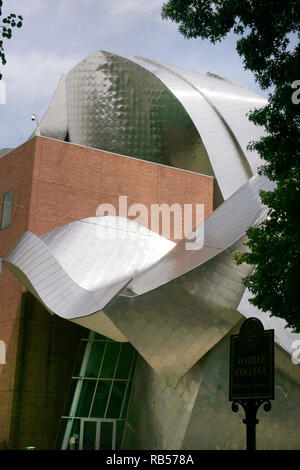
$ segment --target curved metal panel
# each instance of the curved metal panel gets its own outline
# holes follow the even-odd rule
[[[262,206],[259,194],[259,190],[273,190],[274,184],[262,176],[256,175],[233,195],[213,212],[195,231],[197,242],[194,247],[200,249],[187,250],[186,247],[187,240],[185,239],[176,245],[173,250],[152,267],[133,279],[127,287],[132,290],[133,294],[141,294],[155,288],[160,286],[165,283],[206,262],[230,246],[244,235],[249,226],[253,225],[263,218],[266,213],[266,208]]]
[[[50,311],[102,333],[115,328],[119,337],[127,338],[158,374],[162,374],[170,384],[174,383],[225,335],[240,319],[239,306],[245,289],[240,280],[252,271],[252,266],[235,266],[232,255],[233,251],[242,250],[246,227],[257,222],[266,214],[259,198],[259,189],[271,189],[273,184],[263,177],[255,176],[204,222],[204,247],[191,251],[186,250],[183,241],[173,248],[174,244],[126,219],[110,217],[84,219],[55,230],[39,238],[28,231],[5,261],[8,266],[34,295],[38,297]],[[125,240],[116,238],[116,232],[126,234]],[[117,227],[113,225],[114,219],[121,219],[121,224]]]
[[[66,76],[66,86],[62,77],[50,106],[36,132],[49,137],[64,139],[67,131],[67,121],[70,142],[90,147],[132,156],[214,176],[225,200],[229,197],[252,176],[259,164],[258,154],[247,151],[247,144],[252,140],[256,140],[263,135],[263,130],[249,121],[245,115],[253,106],[265,104],[265,100],[249,90],[225,80],[219,79],[212,75],[205,75],[164,64],[140,57],[129,57],[98,51],[75,66]]]
[[[104,286],[124,279],[128,280],[152,265],[174,247],[175,243],[153,232],[131,220],[122,217],[107,216],[103,217],[92,217],[78,221],[54,230],[42,236],[41,240],[46,244],[65,271],[78,285],[90,291],[94,291]]]
[[[68,123],[69,140],[74,143],[167,164],[215,176],[225,202],[195,230],[196,241],[192,250],[186,247],[193,239],[184,239],[177,245],[127,219],[108,217],[95,217],[75,222],[38,237],[28,231],[3,262],[50,311],[120,341],[129,340],[157,373],[173,384],[233,328],[242,317],[252,314],[241,278],[251,273],[253,267],[247,265],[235,266],[232,255],[234,251],[243,250],[246,229],[266,217],[266,208],[261,205],[259,190],[272,190],[275,185],[263,177],[252,174],[259,163],[257,156],[246,149],[248,141],[260,137],[263,131],[249,123],[245,115],[255,104],[262,105],[264,100],[242,87],[211,75],[203,75],[138,57],[125,57],[99,51],[73,68],[66,77],[66,99],[64,78],[60,83],[54,98],[38,130],[49,137],[65,138]],[[278,327],[275,340],[290,352],[291,336]],[[56,114],[61,108],[61,121],[55,122]],[[277,328],[272,318],[265,321]]]
[[[219,111],[219,107],[215,106],[212,100],[208,99],[204,87],[199,87],[193,77],[197,77],[198,82],[208,82],[211,88],[214,88],[215,78],[198,73],[185,71],[179,68],[140,57],[133,57],[132,60],[148,69],[166,85],[183,105],[190,116],[202,139],[209,156],[210,161],[224,199],[229,197],[253,175],[252,171],[241,147],[227,121]],[[256,138],[258,133],[262,136],[262,129],[256,128],[253,134],[253,125],[249,124],[246,115],[239,108],[243,99],[242,93],[238,95],[233,84],[226,83],[229,89],[222,89],[222,79],[217,90],[221,97],[223,94],[229,96],[230,114],[236,117],[233,121],[241,120],[240,125],[246,127],[248,141]],[[248,100],[254,99],[250,91]],[[259,96],[255,95],[256,102],[261,100]],[[230,99],[235,92],[235,100]],[[249,111],[249,102],[248,106],[247,111]]]
[[[178,380],[184,374],[219,341],[227,334],[242,317],[236,309],[243,294],[244,288],[240,280],[242,275],[249,274],[249,269],[243,266],[237,267],[232,258],[232,252],[242,248],[243,239],[217,257],[205,264],[175,279],[159,288],[130,299],[120,296],[115,297],[104,309],[107,315],[157,373],[163,376],[169,385],[174,385]]]
[[[135,222],[121,217],[96,217],[82,220],[57,229],[39,238],[28,230],[15,247],[9,254],[4,261],[12,271],[15,267],[18,275],[22,272],[26,279],[24,283],[29,290],[40,299],[49,310],[65,318],[76,318],[92,314],[102,309],[128,282],[134,274],[144,269],[161,257],[173,247],[174,243],[139,225]]]
[[[104,305],[112,299],[127,283],[129,279],[124,279],[115,283],[100,288],[95,291],[89,291],[76,284],[64,270],[48,248],[42,240],[31,232],[27,231],[9,255],[4,259],[4,264],[17,276],[33,295],[35,295],[45,306],[49,311],[58,315],[64,318],[72,319],[88,315],[102,309]]]
[[[204,146],[192,120],[182,105],[165,85],[158,78],[143,67],[124,57],[102,51],[98,51],[74,67],[67,75],[66,82],[70,142],[134,157],[166,164],[213,176],[213,172]]]
[[[267,100],[248,89],[240,85],[210,73],[202,74],[190,71],[174,66],[169,66],[171,70],[177,73],[198,89],[224,120],[237,141],[251,168],[253,174],[255,174],[258,168],[262,163],[261,159],[256,151],[249,151],[247,148],[250,140],[258,140],[266,134],[264,128],[257,126],[248,119],[247,115],[252,109],[259,108],[267,104]]]

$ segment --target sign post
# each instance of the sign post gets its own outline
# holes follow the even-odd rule
[[[247,434],[247,450],[256,450],[256,439],[255,428],[259,421],[255,418],[260,405],[264,404],[264,411],[271,411],[271,405],[270,400],[274,398],[274,330],[265,330],[261,322],[257,318],[251,317],[242,324],[239,334],[230,336],[230,375],[229,400],[233,401],[232,406],[232,411],[237,412],[240,404],[243,408],[245,413],[245,419],[242,421],[246,424]]]

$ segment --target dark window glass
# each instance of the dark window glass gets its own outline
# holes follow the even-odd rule
[[[129,376],[130,370],[132,363],[133,356],[135,352],[135,351],[132,346],[128,343],[122,343],[121,348],[120,358],[119,359],[115,377],[117,379],[127,379]]]
[[[131,388],[131,383],[128,383],[128,386],[125,399],[121,418],[126,418],[126,415],[128,404]]]
[[[105,346],[106,343],[101,341],[96,341],[92,344],[88,360],[86,371],[84,375],[87,377],[98,377],[99,367],[100,367],[103,354]]]
[[[99,381],[97,387],[93,405],[91,415],[91,417],[103,418],[105,413],[107,403],[112,382],[109,380],[105,381]]]
[[[77,409],[75,415],[79,417],[88,417],[94,392],[95,386],[95,381],[83,380],[78,404]]]
[[[88,342],[82,340],[79,347],[78,351],[76,355],[75,363],[72,377],[79,377],[80,375],[81,368],[83,359],[84,353],[86,349]]]
[[[122,439],[124,427],[125,421],[123,420],[121,420],[117,422],[116,437],[116,448],[117,450],[121,448]]]
[[[106,348],[105,355],[102,367],[100,374],[100,377],[105,378],[112,378],[113,376],[120,348],[120,343],[114,342],[108,342]]]
[[[106,337],[98,333],[94,333],[94,339],[97,340],[101,340],[106,341],[107,339]]]
[[[68,436],[68,443],[64,441],[68,449],[70,444],[69,440],[72,436],[72,449],[78,449],[80,441],[83,449],[94,449],[100,442],[100,449],[111,450],[115,439],[116,448],[120,449],[130,393],[132,377],[136,359],[136,350],[128,343],[122,343],[108,340],[102,341],[103,336],[93,333],[91,341],[82,340],[76,358],[73,377],[83,376],[83,379],[73,379],[70,385],[69,394],[70,400],[67,400],[63,416],[77,416],[65,427],[65,423],[61,422],[60,439],[62,441],[63,429]],[[104,418],[114,420],[116,436],[113,432],[113,423],[108,421],[99,421]],[[86,421],[86,417],[96,419],[97,421]],[[72,397],[74,401],[72,409],[71,404]],[[81,440],[79,438],[80,432],[82,432]],[[83,427],[79,427],[81,421]],[[98,430],[100,434],[96,435]]]
[[[84,423],[83,438],[83,447],[82,445],[83,450],[95,450],[96,433],[96,429],[97,423],[94,421],[85,421]]]
[[[106,416],[108,418],[120,418],[120,415],[124,397],[126,388],[127,382],[122,381],[115,381],[112,388],[112,392],[110,398],[110,400]]]
[[[10,226],[11,222],[12,207],[13,201],[13,190],[8,191],[3,197],[2,213],[1,224],[1,229],[4,229]]]
[[[113,423],[111,422],[101,422],[100,437],[100,450],[112,450],[113,429]]]

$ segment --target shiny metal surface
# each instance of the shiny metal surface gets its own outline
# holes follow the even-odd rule
[[[173,71],[177,73],[199,90],[199,91],[215,110],[226,125],[245,156],[254,175],[261,164],[260,157],[256,151],[249,151],[247,147],[249,143],[249,135],[252,140],[258,140],[262,135],[266,135],[261,127],[255,125],[246,118],[247,113],[252,109],[261,107],[267,105],[267,100],[248,89],[240,85],[210,73],[204,74],[197,73],[173,66],[169,66]]]
[[[169,384],[173,384],[230,331],[241,318],[241,301],[245,290],[240,279],[252,271],[252,266],[236,266],[231,253],[242,249],[247,227],[256,223],[265,215],[265,209],[261,204],[258,193],[260,189],[272,189],[272,184],[263,177],[255,176],[212,214],[204,223],[204,247],[197,250],[186,251],[184,239],[177,246],[131,221],[122,220],[123,224],[113,228],[113,217],[93,218],[69,224],[39,238],[28,231],[16,247],[4,261],[34,295],[38,297],[49,310],[65,318],[80,320],[80,324],[87,326],[103,334],[102,324],[109,320],[118,333],[131,343],[158,374],[163,375]],[[132,239],[113,239],[112,233],[129,231]],[[278,338],[282,338],[282,332],[278,331]],[[279,339],[281,345],[288,346]]]
[[[175,246],[175,243],[153,232],[131,220],[121,217],[104,216],[106,217],[92,217],[66,225],[41,236],[41,240],[45,243],[65,271],[79,286],[90,291],[95,291],[102,287],[125,279],[127,281],[146,269],[160,259]]]
[[[190,117],[182,105],[160,79],[150,72],[130,59],[102,51],[98,51],[74,67],[68,74],[66,80],[70,142],[122,154],[183,168],[206,174],[214,175],[201,138]]]
[[[259,194],[259,190],[271,190],[275,185],[264,177],[256,175],[218,208],[203,222],[204,228],[202,231],[200,225],[196,230],[199,240],[199,246],[204,248],[193,250],[186,250],[187,239],[183,240],[175,246],[173,250],[155,265],[140,275],[134,278],[127,287],[135,294],[141,294],[159,286],[185,273],[206,262],[220,253],[230,246],[244,235],[249,226],[259,222],[266,215],[266,209],[262,206]]]
[[[32,233],[27,231],[6,259],[5,263],[12,272],[14,272],[32,294],[36,296],[46,307],[49,311],[58,315],[64,318],[80,317],[101,309],[103,304],[107,302],[126,284],[126,280],[117,282],[117,283],[91,292],[78,286],[68,275],[54,257],[51,252],[41,239]]]
[[[216,184],[220,189],[223,199],[227,199],[254,174],[260,163],[257,153],[247,151],[247,143],[263,135],[263,130],[249,121],[246,115],[253,107],[265,105],[266,101],[254,93],[238,85],[210,74],[200,74],[140,57],[132,57],[122,56],[99,50],[75,66],[66,76],[64,89],[64,78],[62,78],[49,109],[37,130],[41,135],[64,139],[68,128],[69,142],[157,162],[202,173],[216,177]],[[60,122],[54,119],[60,115]]]
[[[148,69],[166,85],[185,108],[197,129],[207,151],[214,173],[224,199],[226,199],[252,176],[253,174],[243,151],[230,127],[219,111],[218,103],[212,104],[200,87],[191,80],[188,71],[140,57],[129,58]],[[238,110],[243,97],[239,87],[224,80],[219,80],[218,91],[221,95],[234,95],[241,98],[230,101],[230,111],[231,115],[237,115],[235,121],[241,120],[240,125],[245,128],[248,135],[248,140],[252,140],[253,128],[245,115]],[[216,78],[198,73],[192,73],[192,77],[196,76],[201,81],[209,82],[212,89]],[[251,109],[250,101],[246,102],[245,111]],[[253,94],[249,91],[249,97],[253,98]],[[256,95],[258,102],[261,98]],[[226,83],[225,89],[222,82]],[[256,130],[255,137],[258,135]]]
[[[115,226],[112,218],[91,218],[64,226],[39,238],[27,231],[4,262],[34,295],[42,301],[48,310],[112,338],[131,343],[158,374],[162,375],[169,384],[174,384],[209,351],[245,316],[252,314],[241,278],[252,272],[252,266],[236,266],[232,256],[233,252],[243,250],[246,229],[266,217],[266,209],[260,204],[259,189],[270,190],[274,187],[266,178],[255,174],[259,161],[257,155],[246,150],[247,142],[263,135],[262,130],[252,125],[244,114],[254,107],[266,104],[262,98],[238,85],[212,75],[199,74],[139,57],[124,57],[100,51],[75,66],[60,83],[52,104],[40,125],[40,131],[63,137],[68,129],[69,142],[168,164],[214,176],[221,192],[220,205],[204,223],[204,237],[200,238],[203,226],[196,229],[199,244],[192,250],[186,250],[187,240],[182,240],[177,246],[153,233],[123,220],[123,226]],[[290,353],[294,337],[265,316],[266,326],[275,327],[277,342]],[[60,106],[62,110],[62,120],[53,128],[53,117]],[[112,223],[114,234],[137,232],[124,239],[107,232]]]
[[[249,268],[242,267],[236,268],[232,259],[232,251],[243,248],[241,242],[205,264],[175,279],[159,288],[130,299],[120,296],[115,297],[111,303],[104,307],[104,311],[148,363],[158,374],[163,376],[167,383],[172,386],[202,357],[219,341],[224,337],[241,318],[241,314],[236,309],[244,290],[240,280],[242,275],[249,274]]]
[[[123,448],[127,450],[150,449],[169,449],[171,454],[175,449],[192,450],[242,450],[246,448],[245,427],[242,413],[233,414],[228,399],[229,355],[230,335],[239,333],[240,323],[185,374],[181,378],[175,386],[168,385],[162,376],[157,375],[142,358],[138,356],[133,387],[127,417],[128,424],[123,437]],[[275,379],[275,399],[271,414],[260,411],[259,422],[256,430],[258,450],[299,449],[300,429],[298,424],[300,419],[300,409],[298,405],[300,397],[300,367],[293,365],[288,355],[275,345],[276,368]]]
[[[128,282],[135,274],[152,264],[172,248],[174,243],[154,233],[132,221],[118,217],[95,217],[72,223],[49,233],[39,238],[28,230],[6,258],[5,263],[11,270],[21,276],[24,283],[29,290],[42,301],[48,310],[65,318],[78,318],[101,310]]]

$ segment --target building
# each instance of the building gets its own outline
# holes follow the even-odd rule
[[[244,448],[244,431],[241,416],[233,415],[228,401],[229,335],[238,331],[244,317],[259,316],[266,328],[274,328],[276,340],[276,399],[271,413],[263,416],[257,430],[258,447],[269,449],[299,449],[299,366],[292,362],[293,343],[298,337],[284,330],[284,323],[252,308],[240,279],[254,268],[234,265],[232,252],[243,249],[246,229],[267,216],[259,197],[259,189],[272,189],[272,183],[255,173],[260,163],[257,155],[247,149],[248,142],[261,137],[262,131],[250,123],[245,115],[252,107],[263,105],[265,101],[249,90],[212,74],[203,75],[138,57],[123,57],[100,51],[85,59],[61,79],[48,110],[29,141],[14,150],[4,149],[0,161],[0,187],[3,200],[0,240],[3,263],[0,287],[0,339],[6,344],[6,359],[0,370],[1,425],[0,439],[7,448],[23,448],[29,444],[41,449],[57,448],[190,449]],[[171,214],[168,225],[164,226],[164,216]],[[200,208],[203,221],[196,217]]]

